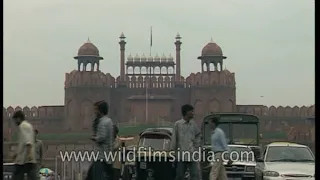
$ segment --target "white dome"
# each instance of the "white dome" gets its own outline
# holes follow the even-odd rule
[[[127,57],[128,62],[129,61],[133,61],[133,58],[131,54]]]
[[[167,62],[167,59],[165,55],[163,54],[161,58],[161,62]]]
[[[172,55],[170,54],[169,53],[168,60],[169,61],[173,61],[174,59]]]
[[[135,57],[134,56],[134,61],[135,61],[138,62],[136,61],[140,62],[140,57],[137,53]]]
[[[171,61],[170,62],[174,60],[174,58],[170,55],[172,54],[170,54],[167,59],[169,60],[167,61]]]
[[[155,63],[156,62],[160,62],[160,58],[157,54],[154,58]]]
[[[141,57],[141,61],[145,62],[147,59],[145,55],[143,54]]]
[[[153,57],[150,55],[147,60],[151,62],[153,61]]]

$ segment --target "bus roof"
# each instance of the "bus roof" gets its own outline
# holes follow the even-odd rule
[[[259,122],[259,118],[256,116],[251,114],[243,113],[213,113],[205,117],[203,121],[207,122],[208,121],[212,118],[214,117],[218,117],[220,118],[220,122]]]

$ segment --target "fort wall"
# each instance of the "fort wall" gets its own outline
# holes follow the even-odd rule
[[[305,118],[314,116],[315,112],[315,105],[309,106],[304,106],[300,107],[296,106],[292,107],[288,106],[271,106],[269,107],[261,105],[236,105],[236,112],[247,113],[252,114],[257,116],[276,117],[305,117]],[[12,116],[15,111],[19,110],[23,110],[26,115],[26,118],[32,122],[34,122],[37,124],[49,124],[55,121],[61,121],[64,116],[64,106],[51,106],[27,107],[22,108],[19,106],[15,107],[3,107],[3,122],[8,121]],[[143,96],[143,92],[141,95]]]

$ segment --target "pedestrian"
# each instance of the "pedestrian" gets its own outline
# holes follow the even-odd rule
[[[43,142],[41,140],[37,139],[38,133],[39,133],[37,129],[34,130],[35,138],[34,137],[35,141],[35,147],[36,157],[37,167],[36,171],[37,175],[37,179],[40,179],[40,175],[39,172],[42,166],[43,154]]]
[[[214,162],[212,162],[212,168],[211,168],[209,180],[228,180],[224,165],[224,161],[223,161],[226,156],[224,156],[229,154],[230,150],[228,146],[226,137],[224,131],[220,128],[218,127],[219,123],[219,118],[217,117],[213,117],[210,122],[210,125],[212,129],[211,142],[212,150],[214,154]],[[229,166],[232,162],[230,158],[228,161]]]
[[[115,159],[113,163],[113,170],[114,180],[119,180],[121,172],[120,170],[121,168],[121,163],[119,157],[120,157],[119,155],[120,151],[121,143],[120,137],[118,136],[119,130],[117,126],[115,124],[114,127],[114,148],[113,150],[115,154]]]
[[[187,169],[191,170],[190,171],[190,180],[199,180],[200,178],[199,159],[192,159],[193,157],[192,153],[199,150],[200,146],[201,138],[201,134],[200,130],[196,124],[193,119],[194,115],[194,110],[193,106],[186,104],[181,107],[182,119],[176,121],[174,125],[172,138],[171,145],[171,149],[177,153],[176,160],[176,180],[183,180]],[[189,156],[188,154],[187,158],[184,152],[188,152]]]
[[[26,120],[25,119],[25,114],[21,111],[16,111],[12,117],[15,123],[18,127],[18,144],[16,153],[14,156],[15,169],[13,175],[12,179],[15,180],[22,180],[24,179],[24,175],[27,174],[27,179],[30,180],[37,180],[36,163],[35,150],[34,131],[33,126]]]
[[[112,120],[107,116],[109,110],[108,103],[104,101],[99,101],[94,104],[94,109],[96,117],[93,123],[93,136],[89,139],[94,140],[98,155],[98,161],[93,162],[90,167],[87,175],[86,180],[98,180],[113,179],[112,159],[105,159],[105,157],[109,157],[109,153],[113,153],[113,143],[114,137]]]

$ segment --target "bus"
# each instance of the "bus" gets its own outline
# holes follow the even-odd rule
[[[251,149],[255,155],[255,159],[260,157],[260,140],[261,136],[259,132],[259,118],[256,116],[244,113],[212,113],[203,118],[201,130],[202,134],[202,149],[207,152],[211,150],[211,140],[212,130],[209,124],[210,120],[214,117],[219,117],[219,127],[224,131],[229,145],[244,145]],[[210,163],[205,159],[201,162],[202,175],[202,179],[209,179],[209,175],[211,168]]]
[[[246,145],[250,147],[255,153],[256,157],[260,157],[260,143],[261,135],[259,132],[259,118],[256,116],[244,113],[214,113],[204,117],[202,127],[202,142],[203,146],[208,146],[212,143],[210,142],[212,131],[209,125],[209,121],[214,117],[219,117],[219,127],[224,131],[229,144]]]

